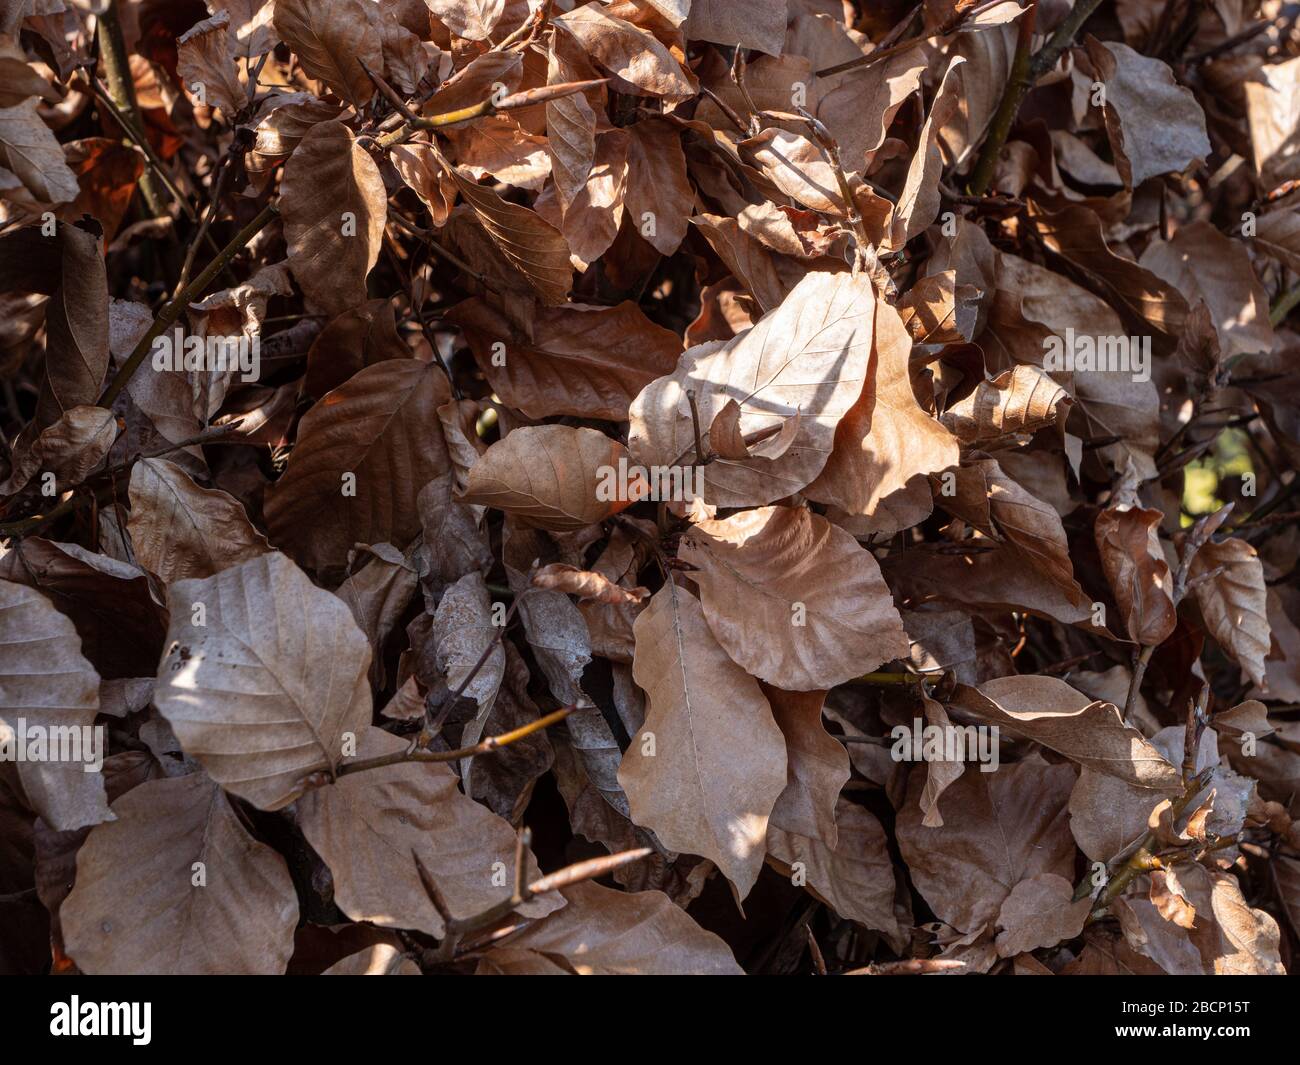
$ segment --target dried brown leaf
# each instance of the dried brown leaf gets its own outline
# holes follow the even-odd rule
[[[180,580],[170,587],[168,649],[159,666],[155,702],[189,755],[194,756],[221,787],[263,809],[280,809],[302,794],[309,774],[336,771],[343,761],[345,740],[368,726],[372,698],[366,678],[372,652],[344,602],[315,586],[283,554],[263,554],[205,579]]]
[[[693,526],[682,539],[680,556],[697,569],[691,576],[699,584],[704,613],[712,632],[731,657],[749,673],[775,685],[802,691],[831,688],[893,659],[908,656],[908,642],[895,607],[875,559],[848,534],[805,508],[766,507]]]
[[[617,777],[627,793],[634,822],[652,830],[669,848],[703,855],[716,863],[743,900],[759,875],[770,811],[787,784],[785,742],[757,682],[732,661],[710,632],[699,601],[685,589],[669,583],[657,593],[635,623],[636,647],[633,670],[637,684],[646,691],[649,702],[645,725],[626,752]]]
[[[247,831],[224,792],[202,773],[144,782],[113,803],[116,820],[93,830],[78,855],[76,884],[60,910],[67,949],[83,971],[95,975],[283,975],[292,952],[299,904],[285,859]]]

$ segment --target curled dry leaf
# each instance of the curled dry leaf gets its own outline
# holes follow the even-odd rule
[[[741,407],[740,430],[747,437],[773,430],[796,416],[800,418],[799,431],[785,452],[776,459],[719,460],[703,468],[704,499],[719,506],[763,505],[798,491],[815,479],[827,462],[839,422],[863,390],[871,350],[876,299],[869,280],[847,274],[808,273],[779,307],[728,344],[705,344],[686,351],[673,374],[648,385],[632,404],[629,448],[635,460],[646,466],[677,466],[694,451],[693,422],[688,392],[694,393],[702,425],[710,425],[729,400]]]
[[[547,145],[555,191],[562,209],[566,211],[585,186],[594,160],[595,146],[596,113],[584,93],[576,93],[550,100],[546,102]],[[568,35],[557,34],[552,39],[548,55],[547,84],[554,85],[582,79],[578,75],[595,75],[595,70],[586,69],[585,54]]]
[[[1215,716],[1213,724],[1216,730],[1226,729],[1239,733],[1250,732],[1261,738],[1275,731],[1267,716],[1267,707],[1257,700],[1250,699]]]
[[[467,746],[477,742],[504,677],[506,654],[498,639],[500,626],[494,622],[491,598],[481,574],[472,571],[447,588],[439,602],[433,621],[433,634],[436,645],[437,662],[451,691],[462,691],[463,697],[475,700],[479,707],[476,715],[463,731],[460,745]],[[471,764],[466,762],[465,775],[468,781]]]
[[[254,131],[253,143],[245,157],[245,163],[251,179],[259,185],[268,181],[274,168],[290,156],[309,130],[316,125],[340,118],[344,110],[341,105],[318,99],[310,94],[295,93],[272,97],[263,105],[260,119]]]
[[[270,550],[265,538],[252,526],[239,502],[223,491],[201,488],[176,464],[163,459],[145,459],[132,470],[130,490],[132,509],[127,525],[139,563],[167,584],[186,578],[204,578]]]
[[[341,960],[324,971],[321,975],[363,976],[422,975],[418,965],[390,943],[379,943]]]
[[[640,602],[649,596],[648,590],[642,587],[624,588],[598,572],[586,571],[561,563],[553,563],[542,567],[533,574],[532,582],[536,587],[552,589],[577,596],[580,601],[616,605]]]
[[[380,172],[368,152],[356,144],[352,132],[339,121],[325,121],[308,128],[286,164],[282,189],[283,214],[289,266],[306,296],[329,314],[339,314],[363,302],[366,278],[379,257],[387,210],[387,195]]]
[[[429,212],[435,226],[442,226],[449,216],[456,199],[456,183],[452,176],[438,161],[436,148],[429,143],[412,142],[408,144],[395,146],[390,157],[400,177],[420,198]]]
[[[226,12],[230,19],[228,31],[233,43],[234,54],[248,58],[256,58],[271,50],[277,42],[276,31],[272,24],[275,5],[272,0],[207,0],[208,9],[213,12]]]
[[[439,159],[492,242],[514,269],[520,273],[528,285],[546,305],[562,305],[567,301],[572,282],[572,269],[569,262],[569,247],[561,233],[533,210],[506,201],[456,168]]]
[[[934,220],[940,209],[940,194],[938,180],[943,168],[943,157],[939,144],[940,131],[961,110],[961,77],[958,72],[966,60],[960,55],[954,57],[945,71],[919,137],[919,142],[897,202],[893,207],[889,222],[888,246],[897,249],[925,230]]]
[[[768,507],[743,512],[731,518],[704,522],[691,528],[682,540],[681,557],[693,566],[709,628],[735,662],[766,682],[798,690],[826,689],[908,654],[909,646],[901,621],[874,557],[845,532],[806,508]]]
[[[0,108],[0,164],[38,203],[49,204],[68,202],[76,198],[79,188],[75,175],[64,160],[64,153],[53,133],[40,117],[36,98],[28,98],[13,106]]]
[[[961,777],[965,769],[965,758],[948,758],[946,749],[941,757],[931,757],[928,761],[926,781],[919,798],[919,805],[923,814],[922,825],[927,828],[943,827],[944,822],[939,807],[939,799],[948,786]],[[953,726],[942,703],[924,694],[922,700],[926,725],[943,729],[945,736]]]
[[[60,97],[47,80],[25,61],[25,54],[9,40],[2,40],[0,44],[0,85],[0,108],[15,107],[30,98],[38,96],[48,103],[57,104]]]
[[[468,471],[487,450],[488,444],[483,441],[478,430],[479,423],[482,413],[479,402],[472,400],[453,400],[439,406],[438,415],[457,487],[461,492],[467,486]]]
[[[1221,343],[1224,357],[1268,351],[1274,344],[1274,336],[1268,313],[1268,298],[1249,263],[1249,253],[1238,241],[1226,236],[1207,223],[1192,223],[1179,229],[1170,241],[1153,241],[1142,255],[1141,265],[1178,289],[1191,306],[1202,300],[1207,307]]]
[[[355,373],[369,365],[391,359],[410,358],[411,351],[399,334],[391,301],[379,299],[370,301],[344,312],[329,322],[316,337],[307,353],[307,373],[304,388],[312,396],[323,397],[326,393],[347,382]]]
[[[980,382],[969,395],[951,405],[941,418],[942,423],[965,445],[985,444],[1005,436],[1021,433],[1032,433],[1048,425],[1063,424],[1072,401],[1065,389],[1036,366],[1020,365],[1006,371],[989,381]]]
[[[1155,175],[1181,171],[1208,155],[1211,146],[1205,132],[1205,118],[1190,89],[1177,84],[1167,63],[1141,55],[1123,43],[1104,44],[1089,38],[1086,49],[1105,89],[1105,120],[1117,167],[1130,189]]]
[[[655,37],[603,8],[589,5],[578,8],[556,19],[557,26],[574,37],[594,62],[643,95],[663,97],[670,101],[691,97],[695,91],[694,85],[674,54]]]
[[[469,300],[452,309],[447,318],[463,329],[478,364],[500,399],[533,418],[561,415],[626,420],[629,406],[638,393],[655,378],[672,371],[682,350],[679,338],[651,322],[631,301],[609,308],[575,305],[552,309],[540,308],[531,320],[532,336],[518,336],[506,318],[481,300]]]
[[[1177,784],[1179,772],[1134,728],[1124,724],[1117,708],[1112,704],[1094,701],[1057,678],[1046,676],[1010,676],[986,682],[976,689],[959,684],[950,704],[986,722],[1007,728],[1092,769],[1138,786],[1156,789]]]
[[[959,931],[972,934],[991,927],[1006,900],[1020,881],[1047,873],[1069,879],[1073,874],[1073,845],[1067,826],[1066,804],[1074,774],[1068,766],[1048,766],[1036,761],[1003,766],[995,773],[968,772],[948,788],[943,828],[923,828],[917,799],[924,784],[924,773],[910,773],[907,800],[900,813],[897,829],[898,843],[919,890],[936,915]]]
[[[70,619],[81,639],[81,651],[102,677],[113,679],[139,677],[155,671],[166,631],[166,615],[154,594],[149,577],[137,565],[85,549],[77,544],[57,542],[30,536],[19,547],[0,556],[0,578],[30,587],[58,601],[58,610]]]
[[[423,543],[418,553],[422,563],[427,568],[426,580],[435,583],[451,583],[473,570],[485,572],[492,566],[493,558],[475,510],[455,499],[453,473],[448,471],[430,481],[417,496],[417,508],[423,531]]]
[[[786,29],[787,13],[786,5],[779,0],[758,0],[741,9],[725,0],[692,0],[684,29],[689,38],[731,46],[752,48],[776,57],[782,53]]]
[[[467,489],[460,499],[467,503],[494,507],[537,527],[557,531],[575,530],[602,520],[626,507],[630,501],[612,490],[621,468],[627,470],[627,449],[594,429],[550,425],[518,429],[490,447],[470,470]]]
[[[911,342],[896,310],[882,301],[876,305],[871,365],[861,391],[834,431],[833,451],[817,479],[806,488],[808,497],[834,506],[851,515],[871,515],[883,499],[905,488],[912,479],[947,468],[958,461],[958,442],[949,431],[919,408],[912,385],[908,358]]]
[[[1013,479],[1007,476],[994,460],[979,460],[957,471],[949,471],[938,478],[938,500],[945,508],[987,536],[1006,542],[1011,554],[1055,585],[1071,602],[1082,603],[1084,596],[1074,574],[1068,540],[1060,517],[1054,508],[1036,498]]]
[[[1002,904],[998,917],[997,952],[1002,957],[1012,957],[1042,947],[1051,947],[1064,940],[1072,939],[1081,932],[1093,902],[1089,897],[1073,901],[1074,888],[1070,881],[1053,873],[1045,873],[1019,882]]]
[[[10,475],[0,486],[0,493],[11,495],[21,490],[38,474],[48,487],[51,477],[53,486],[80,483],[109,453],[118,435],[118,425],[111,411],[95,406],[76,406],[66,411],[27,444],[20,439],[12,461]]]
[[[197,24],[177,39],[178,58],[177,71],[191,95],[200,102],[219,108],[231,120],[248,104],[248,96],[238,77],[229,32],[231,22],[229,13],[222,12]]]
[[[884,829],[870,812],[842,799],[836,810],[839,842],[832,846],[819,839],[814,839],[769,826],[767,844],[770,857],[787,870],[797,864],[803,868],[808,888],[841,916],[882,932],[897,943],[901,933],[894,910],[895,883],[893,866],[888,854]]]
[[[1122,620],[1130,638],[1144,646],[1158,646],[1173,632],[1177,622],[1175,606],[1172,600],[1172,577],[1158,539],[1157,528],[1164,516],[1160,511],[1135,508],[1124,510],[1113,507],[1098,513],[1095,534],[1103,569],[1121,613]]]
[[[785,740],[787,753],[787,784],[773,808],[769,825],[769,852],[772,831],[780,831],[817,839],[833,849],[838,845],[836,806],[841,789],[850,777],[849,758],[842,744],[826,732],[822,719],[825,691],[796,692],[760,685]]]
[[[628,126],[626,205],[629,216],[648,242],[663,255],[673,255],[688,233],[693,195],[679,129],[669,122],[647,117]]]
[[[43,225],[18,227],[0,236],[0,282],[7,292],[37,293],[51,297],[45,307],[45,361],[37,382],[39,394],[35,419],[25,428],[22,439],[29,439],[76,406],[97,404],[109,364],[109,294],[99,226],[92,220],[83,220],[81,225],[54,223],[47,217]],[[0,148],[3,144],[3,119],[0,111]]]
[[[309,76],[321,80],[343,100],[359,110],[374,94],[374,87],[358,59],[375,71],[383,69],[382,41],[379,31],[367,16],[364,0],[274,0],[273,29],[296,55]]]
[[[409,603],[416,593],[419,577],[416,566],[389,544],[372,545],[365,553],[358,551],[354,564],[360,571],[351,573],[335,593],[348,605],[354,618],[373,648],[383,648],[388,637],[403,616]],[[382,654],[377,653],[372,660],[371,674],[379,687],[384,687],[386,676]],[[400,689],[392,702],[408,707],[412,699]],[[418,700],[422,708],[423,696]]]
[[[1244,539],[1230,537],[1220,542],[1203,545],[1193,559],[1189,573],[1201,611],[1209,631],[1229,655],[1238,662],[1255,684],[1265,684],[1265,658],[1269,652],[1270,640],[1263,570],[1255,549]]]
[[[742,972],[724,941],[712,933],[703,930],[662,892],[652,891],[624,894],[587,881],[561,890],[568,905],[547,919],[532,925],[510,943],[510,950],[560,962],[568,970],[581,975],[653,975],[657,974],[734,975]],[[490,966],[502,951],[496,950],[485,955],[484,964]]]
[[[457,36],[468,40],[479,41],[487,39],[501,18],[506,6],[505,0],[425,0],[426,7]]]

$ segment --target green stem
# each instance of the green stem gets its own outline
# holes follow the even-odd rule
[[[101,60],[110,94],[120,115],[136,134],[132,139],[138,142],[147,140],[139,111],[119,17],[117,0],[111,0],[105,11],[98,16],[96,30]],[[140,181],[140,189],[152,218],[167,214],[156,176],[147,170]]]
[[[61,517],[78,509],[92,500],[105,502],[114,495],[111,489],[102,489],[94,493],[75,492],[48,511],[9,523],[0,524],[0,539],[8,539],[31,534]]]
[[[968,186],[969,195],[978,197],[984,195],[992,181],[1000,154],[1017,116],[1022,102],[1032,85],[1034,79],[1031,73],[1032,59],[1031,51],[1033,34],[1036,22],[1037,0],[1030,0],[1029,6],[1020,19],[1017,45],[1007,83],[997,109],[991,121],[986,138]]]
[[[1151,850],[1157,839],[1155,830],[1147,833],[1115,876],[1109,880],[1089,915],[1087,923],[1091,924],[1103,916],[1111,905],[1124,891],[1132,880],[1141,874],[1159,867],[1159,861]],[[1210,777],[1210,770],[1206,771],[1187,782],[1183,794],[1170,805],[1170,824],[1174,823],[1198,793],[1205,787]],[[1086,896],[1087,878],[1076,889],[1076,899]]]
[[[1032,35],[1036,16],[1037,0],[1032,0],[1031,7],[1022,18],[1016,54],[1009,81],[992,122],[967,190],[973,195],[983,195],[992,179],[1001,150],[1009,134],[1024,98],[1037,79],[1054,68],[1062,52],[1070,46],[1078,32],[1100,4],[1101,0],[1077,0],[1075,6],[1053,33],[1044,47],[1029,57],[1027,38]],[[1022,68],[1022,52],[1025,64]]]
[[[1280,296],[1276,301],[1270,311],[1269,318],[1271,325],[1276,328],[1285,320],[1291,311],[1300,301],[1300,285],[1297,285]]]

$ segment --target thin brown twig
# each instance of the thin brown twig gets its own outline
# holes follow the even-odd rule
[[[443,357],[436,336],[425,320],[417,293],[417,279],[412,272],[407,274],[397,258],[396,243],[385,229],[385,245],[396,271],[399,275],[404,277],[408,299],[410,304],[412,316],[430,348],[433,358],[446,376],[453,398],[458,401],[463,398],[462,393],[449,365]],[[399,228],[417,229],[390,210],[389,218],[399,220]],[[434,242],[430,233],[426,246],[432,247]]]
[[[1071,45],[1078,32],[1100,4],[1100,0],[1078,0],[1067,16],[1063,19],[1045,45],[1029,58],[1025,34],[1032,33],[1033,25],[1028,29],[1022,24],[1011,75],[987,134],[970,181],[968,191],[974,195],[983,195],[992,179],[1001,150],[1014,123],[1025,96],[1041,76],[1054,68],[1062,52]],[[1035,12],[1029,11],[1021,19],[1033,18]],[[1036,9],[1037,0],[1031,0],[1031,7]]]
[[[197,215],[168,172],[165,165],[148,140],[130,121],[98,78],[90,77],[85,86],[115,121],[132,144],[144,154],[148,166],[184,214],[192,221],[197,220]],[[160,200],[155,205],[146,198],[150,212],[154,217],[168,215]],[[74,83],[79,89],[84,87],[79,81]],[[145,181],[142,177],[142,193]]]
[[[357,57],[357,62],[377,89],[402,117],[407,123],[418,123],[419,117],[408,106],[402,98],[385,79],[370,68],[368,64],[361,57]]]
[[[1133,849],[1117,873],[1108,880],[1088,917],[1088,923],[1092,923],[1104,916],[1110,906],[1124,891],[1133,879],[1158,867],[1162,862],[1149,850],[1157,837],[1154,829],[1146,834]],[[1172,823],[1180,816],[1193,799],[1206,786],[1213,768],[1204,771],[1187,782],[1183,792],[1170,806],[1169,815]],[[1089,881],[1087,876],[1076,890],[1076,899],[1086,897]],[[1112,866],[1117,859],[1112,859]]]
[[[403,216],[390,209],[388,218],[406,231],[426,241],[430,251],[454,265],[461,271],[489,289],[493,288],[490,280],[484,275],[443,247],[438,243],[433,232],[411,222]]]
[[[921,975],[955,971],[966,968],[966,963],[962,961],[943,959],[909,959],[900,961],[875,964],[861,968],[844,972],[844,976]]]
[[[434,965],[448,963],[477,949],[477,942],[462,946],[466,937],[488,930],[534,897],[606,875],[621,867],[643,859],[653,853],[652,848],[638,848],[576,863],[516,889],[506,898],[478,914],[464,919],[444,918],[446,929],[443,941],[427,960]],[[430,876],[424,880],[427,892],[433,881]],[[517,860],[522,864],[525,853],[521,849]],[[522,926],[509,930],[509,934],[522,930]],[[516,871],[516,885],[523,879]],[[499,942],[501,937],[493,937],[492,943]]]
[[[880,260],[866,228],[865,221],[858,209],[840,155],[838,142],[824,124],[804,108],[799,106],[798,113],[809,126],[820,149],[826,158],[835,176],[844,208],[845,217],[855,237],[855,269],[864,269],[884,295],[891,297],[897,293],[892,279]]]
[[[153,343],[165,330],[175,323],[188,306],[257,234],[279,214],[275,203],[269,203],[253,220],[246,225],[202,272],[160,311],[151,327],[140,340],[99,401],[99,406],[109,408],[150,353]]]
[[[737,47],[734,51],[729,73],[730,79],[736,87],[749,112],[748,131],[752,136],[759,132],[761,110],[755,102],[744,79],[747,68],[744,48]]]
[[[235,157],[241,142],[237,133],[230,149],[223,158],[219,172],[214,180],[212,198],[200,221],[199,229],[194,239],[189,244],[178,281],[173,291],[173,299],[177,298],[188,283],[196,259],[199,246],[204,242],[213,243],[210,239],[210,228],[220,208],[220,203],[225,194],[226,185],[233,170]]]
[[[968,20],[995,6],[1004,0],[985,0],[985,2],[962,12],[950,19],[947,23],[928,33],[876,49],[865,55],[816,71],[817,77],[827,77],[848,70],[872,65],[919,46],[936,37],[947,36],[960,30]],[[904,27],[913,21],[914,16],[910,16],[899,24]]]
[[[108,497],[110,489],[104,488],[88,493],[78,490],[83,486],[77,486],[68,497],[46,512],[0,525],[0,539],[20,538],[38,531],[49,524],[91,502],[100,502],[100,497]]]
[[[548,25],[554,6],[554,0],[543,0],[541,7],[535,12],[531,21],[525,23],[504,39],[493,51],[520,50],[538,38]]]
[[[420,747],[437,736],[451,711],[473,680],[483,668],[493,652],[502,642],[507,628],[523,600],[533,589],[528,587],[513,599],[501,623],[496,629],[491,640],[486,644],[478,660],[446,700],[436,717],[430,718],[426,708],[426,724]],[[531,582],[531,571],[528,580]]]
[[[695,446],[695,465],[706,465],[710,460],[710,455],[705,451],[702,438],[699,410],[694,390],[687,390],[686,394],[691,412]]]
[[[1188,65],[1195,65],[1217,57],[1231,50],[1265,32],[1280,21],[1281,16],[1256,23],[1244,30],[1226,39],[1213,47],[1187,57],[1185,61]],[[1295,22],[1294,16],[1288,21]]]
[[[805,927],[806,935],[809,949],[813,962],[816,974],[820,976],[827,976],[828,972],[825,960],[811,927]]]
[[[498,113],[535,106],[560,98],[596,88],[607,83],[608,79],[603,78],[538,87],[509,95],[499,100],[490,97],[474,105],[437,115],[409,120],[393,132],[374,139],[373,143],[380,148],[388,148],[408,141],[417,131],[445,129]]]
[[[1155,650],[1155,645],[1147,645],[1142,648],[1135,659],[1123,714],[1125,724],[1130,724],[1133,720],[1133,716],[1136,709],[1137,701],[1145,674]]]
[[[448,751],[430,751],[417,748],[392,752],[388,754],[346,763],[337,769],[336,778],[388,766],[409,763],[446,763],[490,753],[508,746],[563,720],[577,709],[572,705],[552,712],[509,732],[490,737],[470,746]],[[328,784],[330,779],[325,775],[320,785]]]

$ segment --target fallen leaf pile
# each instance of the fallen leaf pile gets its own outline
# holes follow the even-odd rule
[[[567,974],[706,973],[1283,974],[1300,942],[1300,60],[1297,6],[1269,0],[226,0],[1,0],[0,32],[0,972]]]

